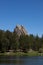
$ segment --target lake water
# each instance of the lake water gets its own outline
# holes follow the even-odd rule
[[[23,56],[0,56],[0,65],[43,65],[43,57],[38,56],[36,57]]]

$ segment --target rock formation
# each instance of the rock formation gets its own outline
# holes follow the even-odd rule
[[[17,34],[18,36],[23,35],[28,35],[26,30],[25,30],[24,26],[20,25],[16,25],[16,26],[14,30]]]

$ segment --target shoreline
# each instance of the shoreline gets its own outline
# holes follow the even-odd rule
[[[7,52],[3,53],[0,53],[0,56],[43,56],[43,53],[33,52],[23,53],[25,52]]]

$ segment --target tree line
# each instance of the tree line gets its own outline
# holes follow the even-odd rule
[[[42,37],[37,36],[39,35],[34,36],[33,34],[27,35],[21,35],[19,38],[18,36],[14,31],[12,32],[8,30],[7,31],[1,30],[0,30],[0,51],[1,53],[8,52],[10,50],[14,50],[12,51],[17,52],[17,50],[24,52],[28,52],[30,48],[31,50],[32,48],[32,50],[40,52],[40,53],[43,52],[43,34]]]

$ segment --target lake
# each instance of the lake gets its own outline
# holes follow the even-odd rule
[[[43,65],[43,57],[42,56],[38,56],[34,57],[33,55],[33,57],[25,56],[0,56],[0,65]]]

